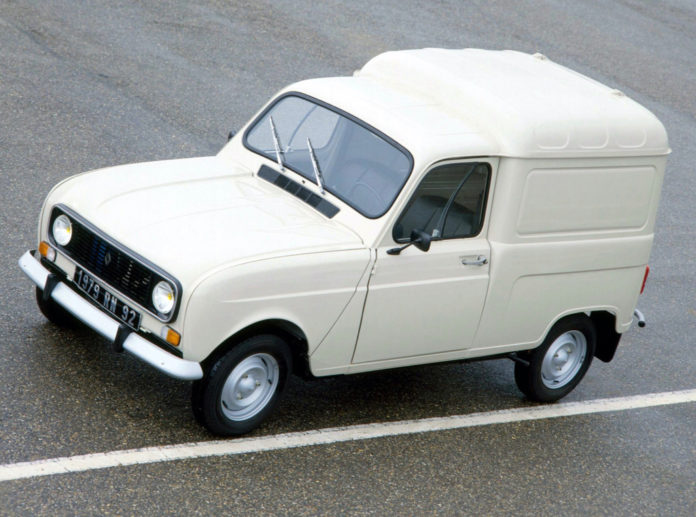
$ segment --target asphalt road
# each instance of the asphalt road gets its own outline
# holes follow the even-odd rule
[[[639,304],[648,318],[648,328],[628,332],[612,364],[594,363],[584,381],[566,400],[576,401],[696,388],[696,244],[694,231],[696,188],[696,5],[689,1],[410,2],[324,2],[258,1],[246,6],[214,1],[196,5],[179,1],[116,3],[107,1],[38,3],[0,0],[0,409],[0,464],[214,439],[195,423],[189,409],[190,385],[169,379],[126,355],[115,355],[91,331],[66,332],[48,325],[35,307],[32,288],[15,263],[20,255],[35,244],[36,220],[44,196],[54,183],[76,172],[119,163],[213,154],[224,144],[227,131],[240,127],[273,93],[291,81],[311,77],[349,74],[381,51],[422,47],[477,47],[537,52],[621,90],[651,109],[666,125],[672,147],[658,220],[649,284]],[[0,483],[0,515],[259,514],[443,514],[696,515],[696,403],[674,406],[506,424],[261,453],[133,466]],[[425,367],[309,382],[293,379],[278,414],[252,436],[370,423],[473,413],[528,406],[512,382],[513,364],[507,361]]]

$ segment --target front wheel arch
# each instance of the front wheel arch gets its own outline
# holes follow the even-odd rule
[[[226,339],[211,352],[200,364],[206,374],[216,361],[236,346],[255,335],[273,335],[283,340],[289,347],[292,355],[293,373],[306,377],[311,377],[308,359],[308,343],[305,333],[295,323],[282,319],[270,319],[257,322],[242,329]]]

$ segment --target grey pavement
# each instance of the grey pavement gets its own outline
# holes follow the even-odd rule
[[[214,439],[196,424],[189,410],[190,385],[169,379],[126,355],[115,355],[92,332],[55,329],[38,313],[30,284],[15,264],[21,253],[35,245],[38,211],[50,186],[73,173],[119,163],[213,154],[224,144],[228,130],[239,128],[278,90],[290,82],[311,77],[351,74],[374,55],[387,50],[424,47],[475,47],[543,52],[548,57],[621,90],[651,109],[666,125],[672,149],[659,214],[649,282],[639,305],[648,318],[648,328],[627,333],[612,364],[595,361],[581,385],[566,398],[570,401],[696,388],[696,247],[694,225],[696,218],[696,3],[689,1],[432,1],[221,2],[41,2],[0,0],[0,367],[0,464],[72,455]],[[260,513],[291,515],[347,514],[598,515],[696,515],[696,405],[686,405],[493,426],[246,455],[145,465],[0,483],[0,515],[197,515]],[[310,381],[293,379],[277,414],[253,436],[349,425],[462,414],[530,405],[515,388],[510,361],[440,365]]]

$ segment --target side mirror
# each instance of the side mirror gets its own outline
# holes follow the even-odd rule
[[[431,235],[421,230],[413,229],[410,238],[412,243],[419,249],[424,252],[427,252],[430,248],[432,237]]]
[[[228,133],[228,137],[227,140],[229,141],[235,136],[236,132],[236,131],[233,130]]]
[[[402,246],[389,249],[387,253],[391,255],[399,255],[401,251],[411,245],[414,245],[423,252],[427,252],[430,248],[432,237],[431,235],[421,230],[414,229],[411,233],[409,242]]]

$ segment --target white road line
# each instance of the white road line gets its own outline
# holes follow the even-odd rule
[[[0,481],[6,481],[124,466],[219,456],[243,454],[387,437],[488,425],[564,417],[696,402],[696,389],[546,405],[435,418],[360,425],[283,434],[261,437],[189,443],[48,459],[35,461],[0,465]]]

